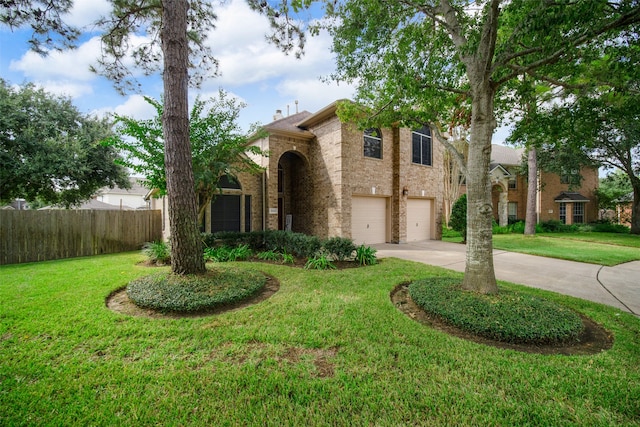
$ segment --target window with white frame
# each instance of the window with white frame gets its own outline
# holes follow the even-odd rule
[[[573,223],[584,223],[584,203],[582,202],[577,202],[573,204]]]
[[[367,157],[381,159],[382,157],[382,135],[380,130],[376,128],[369,128],[364,131],[364,156]]]
[[[430,166],[432,165],[432,138],[430,128],[425,126],[412,132],[412,163]]]
[[[564,202],[560,202],[559,205],[559,220],[564,224],[566,224],[566,203]]]

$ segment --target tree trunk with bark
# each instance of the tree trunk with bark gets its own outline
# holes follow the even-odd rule
[[[189,132],[188,79],[189,49],[187,35],[187,22],[188,0],[162,0],[163,20],[161,31],[162,50],[164,58],[164,93],[163,134],[165,142],[165,165],[170,223],[170,234],[172,258],[172,271],[177,274],[197,274],[205,272],[205,267],[199,230],[197,223],[197,204],[195,193]]]
[[[532,146],[528,150],[528,187],[525,226],[524,235],[535,235],[537,220],[537,188],[538,184],[537,155],[536,148]]]
[[[632,186],[633,190],[633,196],[631,218],[631,234],[640,234],[640,178],[635,177],[631,179]]]
[[[491,143],[496,124],[494,113],[494,98],[493,89],[487,79],[474,78],[470,76],[471,81],[482,81],[473,90],[471,130],[467,167],[467,229],[466,266],[462,288],[480,293],[491,294],[498,292],[493,263],[492,234],[492,226],[493,216],[490,175]]]

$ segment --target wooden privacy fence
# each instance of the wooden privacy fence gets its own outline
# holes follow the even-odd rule
[[[140,249],[144,243],[162,239],[161,220],[161,211],[157,210],[126,211],[120,210],[45,210],[39,211],[21,210],[0,210],[0,265],[113,253]]]

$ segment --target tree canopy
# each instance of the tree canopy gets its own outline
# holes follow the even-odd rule
[[[623,36],[623,30],[640,19],[640,8],[636,1],[609,2],[604,0],[546,2],[535,0],[492,0],[471,2],[450,0],[402,1],[346,0],[327,7],[335,19],[328,24],[334,39],[333,48],[337,55],[337,71],[334,78],[358,84],[357,100],[375,112],[370,119],[389,124],[430,125],[437,139],[452,150],[443,133],[460,115],[461,107],[467,110],[471,130],[466,173],[468,203],[467,218],[467,258],[463,288],[487,293],[498,292],[493,267],[491,229],[493,219],[489,175],[492,136],[499,120],[513,105],[513,84],[525,76],[554,85],[562,85],[571,78],[565,65],[596,54],[592,47]]]
[[[25,84],[19,87],[13,87],[0,78],[0,202],[8,202],[16,198],[23,198],[28,201],[69,207],[90,199],[98,189],[105,186],[126,188],[130,187],[126,169],[114,162],[119,157],[115,148],[102,146],[100,141],[112,134],[110,120],[82,115],[68,98],[55,96],[31,84]]]
[[[238,117],[245,104],[232,97],[220,90],[218,96],[206,100],[196,99],[190,113],[190,138],[195,188],[198,204],[199,221],[201,221],[205,210],[217,193],[219,180],[224,175],[234,176],[241,172],[258,173],[263,170],[248,155],[267,155],[257,147],[248,145],[249,137],[256,131],[256,127],[252,127],[248,134],[243,133],[238,123]],[[115,117],[117,135],[105,140],[105,144],[116,148],[125,155],[120,162],[146,178],[145,184],[151,189],[157,189],[161,195],[167,195],[167,187],[164,154],[165,147],[162,133],[163,103],[147,97],[146,101],[156,109],[157,116],[148,120],[139,120],[119,115]]]

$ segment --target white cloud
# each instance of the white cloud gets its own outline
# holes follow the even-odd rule
[[[138,120],[145,120],[153,118],[156,114],[155,108],[146,101],[143,95],[134,95],[128,96],[125,102],[114,107],[103,107],[92,111],[91,114],[101,117],[108,116],[115,114],[132,118]]]
[[[90,84],[64,80],[56,80],[52,81],[41,81],[37,84],[50,93],[67,97],[73,98],[73,99],[93,94],[94,90],[93,86]]]
[[[334,69],[334,62],[330,49],[331,38],[325,33],[315,37],[308,37],[305,49],[305,54],[300,60],[291,55],[286,55],[266,40],[265,35],[271,31],[266,18],[253,11],[241,0],[234,0],[218,12],[218,27],[209,34],[209,41],[220,64],[221,76],[215,80],[216,84],[236,86],[260,82],[275,78],[317,78],[328,74]]]
[[[75,0],[72,8],[69,14],[64,17],[65,21],[70,25],[82,28],[89,26],[101,17],[107,15],[111,12],[112,8],[111,4],[106,0]]]
[[[10,69],[14,71],[21,71],[26,76],[31,79],[38,80],[53,80],[58,79],[82,81],[85,82],[93,80],[96,76],[89,69],[90,64],[95,61],[100,50],[100,38],[94,37],[74,50],[60,51],[52,51],[46,56],[42,56],[37,54],[32,51],[27,51],[20,59],[11,61],[10,65]]]

